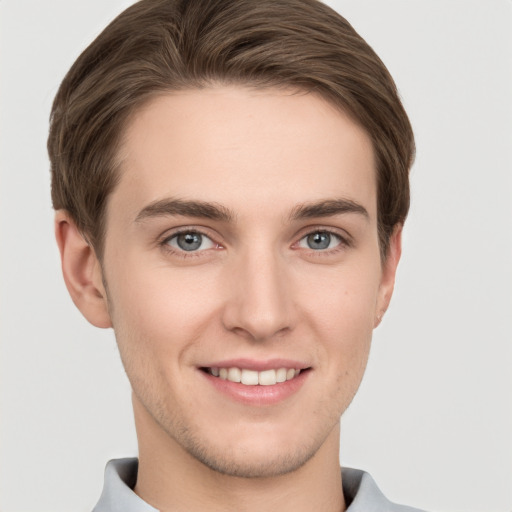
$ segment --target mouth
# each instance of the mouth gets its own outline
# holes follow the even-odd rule
[[[210,366],[205,365],[198,368],[212,388],[230,399],[251,407],[264,407],[293,402],[288,402],[308,381],[313,369],[300,361],[276,358],[267,360],[239,359],[228,361],[217,361]],[[217,395],[212,395],[211,399],[215,400]]]
[[[242,384],[246,386],[270,386],[287,382],[293,380],[303,373],[309,370],[309,368],[302,369],[281,367],[273,369],[268,369],[261,371],[251,369],[235,367],[204,367],[200,370],[210,375],[221,380]]]

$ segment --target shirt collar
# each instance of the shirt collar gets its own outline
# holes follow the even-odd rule
[[[125,458],[108,461],[105,471],[104,487],[100,499],[93,512],[158,512],[158,510],[149,505],[143,500],[132,490],[136,482],[138,466],[138,459],[134,458]]]
[[[113,459],[106,465],[104,487],[100,499],[93,512],[159,512],[151,506],[134,493],[133,488],[137,479],[138,462],[137,458]],[[396,505],[390,502],[382,493],[371,476],[364,471],[348,468],[342,468],[342,477],[343,491],[348,508],[346,512],[413,512],[417,509]]]
[[[403,508],[390,502],[382,493],[373,479],[370,474],[360,470],[349,468],[342,468],[342,478],[343,492],[347,507],[346,512],[402,512],[410,511],[414,510],[407,507]]]

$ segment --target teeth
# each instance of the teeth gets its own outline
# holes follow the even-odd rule
[[[247,385],[257,385],[259,381],[258,375],[257,371],[243,369],[242,371],[241,369],[241,383]]]
[[[281,383],[286,381],[287,379],[287,372],[286,368],[281,368],[276,371],[276,382]]]
[[[227,380],[231,381],[232,382],[240,382],[242,378],[242,373],[240,369],[235,367],[228,369],[228,373]]]
[[[227,380],[233,382],[251,386],[260,385],[266,386],[284,382],[292,379],[299,375],[301,371],[300,369],[286,368],[271,369],[259,372],[254,370],[242,369],[236,367],[224,368],[212,367],[207,370],[210,374],[223,380]]]
[[[276,384],[277,380],[276,379],[276,371],[272,369],[271,370],[267,370],[265,371],[259,372],[258,380],[260,385],[272,385]]]

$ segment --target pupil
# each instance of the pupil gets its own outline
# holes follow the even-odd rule
[[[192,251],[197,249],[201,246],[202,240],[202,236],[197,233],[187,233],[185,234],[178,235],[177,239],[177,243],[179,247],[183,250],[188,251]]]
[[[311,249],[325,249],[329,247],[331,240],[331,234],[324,232],[319,232],[309,235],[307,239],[308,245]]]

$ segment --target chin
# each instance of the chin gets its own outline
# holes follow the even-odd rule
[[[229,476],[243,478],[271,478],[287,474],[296,471],[310,460],[317,451],[317,447],[309,449],[302,448],[284,449],[274,449],[270,446],[257,450],[251,448],[237,447],[229,451],[213,450],[198,443],[188,443],[184,447],[189,454],[204,465],[215,472]]]
[[[234,429],[211,428],[206,430],[206,426],[188,423],[187,425],[174,423],[163,425],[168,437],[181,448],[181,452],[192,458],[216,473],[241,478],[270,478],[288,474],[298,470],[314,457],[325,443],[327,438],[332,437],[338,439],[339,435],[336,429],[309,429],[307,424],[298,429],[289,424],[277,426],[260,424],[256,430],[240,424]]]

